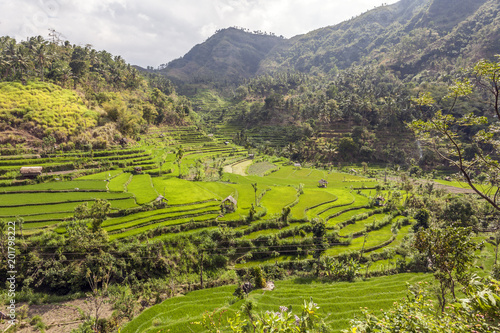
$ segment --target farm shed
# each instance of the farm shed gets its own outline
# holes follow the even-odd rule
[[[22,167],[20,168],[20,172],[22,176],[27,178],[32,177],[36,177],[41,175],[42,173],[43,167],[39,166],[34,166],[36,167]]]
[[[326,188],[328,184],[328,181],[324,179],[320,179],[319,182],[319,187],[324,188]]]
[[[221,210],[224,212],[233,212],[236,210],[237,206],[237,200],[230,195],[222,201],[221,206]]]
[[[142,167],[134,167],[134,170],[135,174],[141,174],[142,172]]]

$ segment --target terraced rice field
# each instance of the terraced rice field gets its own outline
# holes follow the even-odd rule
[[[276,235],[286,241],[299,244],[311,238],[310,221],[318,217],[326,221],[329,232],[338,232],[340,236],[359,235],[374,219],[383,218],[385,212],[372,216],[374,207],[370,207],[366,190],[357,192],[356,188],[375,186],[375,181],[354,175],[307,168],[298,168],[278,160],[273,163],[258,158],[248,159],[248,151],[214,137],[209,137],[191,127],[154,129],[132,148],[103,151],[53,154],[39,159],[33,156],[0,158],[0,173],[7,168],[14,168],[33,163],[59,170],[68,170],[71,180],[55,175],[41,176],[46,180],[36,184],[0,187],[0,218],[12,219],[22,216],[28,234],[35,234],[48,227],[64,234],[64,221],[71,219],[75,206],[101,198],[110,201],[113,215],[102,224],[112,240],[138,236],[155,229],[155,239],[178,237],[226,224],[259,247],[259,237]],[[401,238],[409,229],[403,229],[396,237],[389,226],[368,233],[365,248],[384,247]],[[327,252],[332,255],[361,249],[364,239],[355,236],[350,245],[334,246]],[[240,265],[255,265],[295,259],[296,255],[288,250],[275,258],[252,260]],[[291,209],[288,219],[292,224],[282,225],[278,228],[259,227],[259,223],[280,221],[282,213],[287,206]],[[238,201],[233,213],[220,214],[220,203],[230,195]],[[203,167],[207,181],[196,181],[178,178],[179,171],[188,179],[194,170]],[[240,171],[223,174],[220,180],[217,168],[223,165]],[[253,205],[259,218],[249,224],[246,220]],[[151,206],[161,195],[166,207],[155,209]],[[350,224],[345,222],[360,214],[368,214],[367,218]],[[175,152],[182,147],[184,153],[179,170]],[[328,188],[318,186],[320,178],[328,181]],[[136,173],[133,167],[142,167],[142,173]],[[180,227],[173,234],[171,227]],[[248,170],[254,170],[248,175],[242,175]],[[303,228],[310,231],[298,233]],[[83,173],[76,166],[83,167]],[[189,224],[189,228],[181,227]]]
[[[303,242],[312,237],[309,227],[311,219],[318,218],[326,221],[330,233],[336,230],[340,236],[359,235],[375,219],[384,217],[382,213],[372,216],[374,208],[369,206],[368,190],[359,191],[355,188],[375,186],[375,181],[358,176],[308,168],[298,168],[279,161],[272,163],[268,160],[248,159],[248,151],[213,136],[209,137],[191,127],[155,128],[132,148],[103,151],[55,154],[40,158],[29,156],[25,158],[0,158],[0,174],[3,168],[16,168],[31,163],[60,170],[68,169],[72,180],[62,179],[56,181],[57,176],[50,176],[52,181],[26,185],[0,187],[0,218],[12,219],[22,216],[28,234],[35,234],[48,227],[64,234],[64,221],[71,219],[74,208],[85,202],[91,204],[94,199],[106,199],[111,203],[112,211],[116,217],[111,216],[102,224],[112,240],[138,236],[150,230],[156,230],[155,239],[169,238],[187,235],[225,223],[241,233],[244,239],[255,241],[258,247],[258,237],[277,235],[288,242]],[[369,232],[367,246],[375,247],[386,244],[391,239],[400,239],[390,233],[390,225],[379,230]],[[262,230],[258,224],[267,221],[280,221],[282,213],[287,206],[291,209],[288,219],[293,224]],[[194,181],[178,178],[179,172],[188,177],[194,168],[205,167],[205,176],[212,181]],[[333,255],[348,251],[359,250],[361,240],[356,236],[349,246],[334,246],[328,251]],[[220,214],[220,203],[230,195],[238,201],[233,213]],[[75,177],[78,172],[74,167],[84,159],[83,168],[106,163],[106,170],[87,169],[86,174]],[[249,224],[245,222],[253,204],[260,218]],[[184,153],[180,170],[175,159],[176,151],[182,146]],[[360,214],[368,214],[367,218],[350,224],[344,222]],[[295,259],[288,251],[273,259],[278,261]],[[153,204],[157,199],[165,203],[166,207],[138,209]],[[215,169],[225,165],[227,171],[220,180]],[[262,264],[268,261],[260,259],[247,262],[243,265]],[[327,188],[319,188],[319,179],[326,179],[329,183]],[[182,228],[171,235],[171,227],[181,227],[188,224],[190,228]],[[142,173],[134,173],[134,167],[143,167]],[[302,227],[309,231],[298,235]]]
[[[11,220],[23,218],[26,238],[50,229],[64,235],[66,222],[72,218],[75,207],[83,203],[91,204],[95,199],[107,199],[111,204],[111,213],[102,225],[111,240],[134,238],[152,241],[170,240],[222,227],[232,228],[237,241],[250,245],[243,251],[265,254],[245,260],[234,260],[235,269],[302,259],[312,259],[312,220],[319,219],[325,220],[328,236],[338,236],[323,255],[332,256],[363,250],[364,254],[380,252],[400,245],[406,235],[411,232],[411,225],[405,225],[397,233],[392,226],[401,216],[371,204],[377,181],[354,175],[291,165],[288,161],[276,159],[271,163],[268,158],[248,159],[248,151],[228,142],[229,129],[224,135],[209,136],[191,127],[154,129],[133,147],[101,151],[51,154],[39,158],[35,155],[11,157],[0,156],[0,218]],[[413,274],[401,274],[355,283],[321,283],[311,280],[276,281],[277,290],[271,292],[255,291],[248,297],[256,302],[259,311],[276,310],[280,305],[300,307],[302,300],[311,297],[320,305],[326,322],[337,331],[347,327],[348,319],[359,313],[360,304],[371,309],[387,308],[406,294],[405,282],[427,280],[428,276]],[[191,325],[205,310],[226,309],[224,316],[232,316],[241,306],[241,301],[233,300],[234,285],[189,293],[184,297],[169,299],[160,305],[147,310],[121,332],[171,332],[202,331],[201,327]],[[36,180],[20,180],[19,168],[26,165],[42,165],[45,173]],[[237,201],[233,211],[222,213],[221,204],[230,195]],[[373,263],[371,272],[392,264],[395,258]],[[283,245],[273,247],[272,256],[268,247],[271,240]],[[182,161],[176,161],[176,151],[184,150]],[[319,187],[320,178],[329,181],[326,188]],[[204,181],[193,181],[201,169]],[[248,220],[253,205],[257,218]],[[290,213],[284,222],[284,208],[290,208]],[[219,175],[220,167],[227,171]],[[134,167],[142,167],[141,173]]]
[[[308,302],[311,297],[320,308],[319,314],[334,332],[339,332],[343,329],[348,328],[350,318],[361,314],[360,306],[366,307],[368,310],[377,311],[390,308],[394,302],[403,299],[407,293],[406,282],[415,283],[432,279],[432,275],[416,274],[400,274],[391,276],[380,277],[354,283],[326,283],[313,280],[301,279],[282,281],[275,281],[276,289],[272,291],[255,290],[249,294],[248,299],[255,303],[257,312],[276,311],[282,306],[292,307],[294,313],[300,314],[304,299]],[[232,316],[241,308],[243,300],[235,300],[233,294],[235,286],[222,287],[190,292],[184,296],[169,299],[158,305],[146,310],[123,328],[122,333],[205,332],[201,326],[191,324],[202,319],[203,312],[223,311],[223,321]]]

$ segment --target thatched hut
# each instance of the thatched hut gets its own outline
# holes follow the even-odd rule
[[[162,208],[166,206],[168,202],[168,198],[167,200],[163,195],[160,195],[155,199],[154,204],[157,208],[158,207]]]
[[[221,208],[222,212],[233,212],[236,210],[237,206],[237,200],[230,195],[228,197],[223,200],[221,204]]]
[[[142,167],[137,166],[135,167],[134,168],[134,173],[137,174],[142,174]]]
[[[33,178],[42,175],[42,173],[43,167],[39,166],[36,166],[32,167],[21,167],[20,170],[22,177],[29,178]]]
[[[324,179],[320,179],[319,182],[319,187],[324,188],[326,188],[328,184],[328,181]]]

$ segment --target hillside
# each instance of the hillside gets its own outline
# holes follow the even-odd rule
[[[496,42],[500,39],[499,2],[490,0],[451,2],[447,0],[403,0],[391,5],[383,5],[342,23],[320,29],[288,39],[260,35],[233,28],[219,31],[205,42],[196,46],[182,58],[172,62],[160,72],[178,84],[180,92],[188,96],[194,108],[214,134],[220,134],[228,123],[239,128],[231,134],[237,142],[264,150],[269,148],[298,160],[320,160],[327,162],[338,159],[405,164],[412,158],[418,158],[417,145],[404,124],[418,117],[418,112],[411,105],[411,97],[420,93],[420,84],[433,83],[425,88],[433,90],[438,100],[446,94],[444,86],[463,68],[471,65],[483,58],[492,59],[500,50],[500,45]],[[282,140],[289,126],[298,130],[293,140]],[[291,141],[295,143],[297,153],[284,152],[283,148]],[[398,144],[398,136],[392,133],[401,133],[407,140],[404,145]],[[341,140],[350,147],[346,154],[342,153]],[[364,139],[356,139],[356,131],[363,133]],[[470,105],[480,113],[485,111]],[[257,52],[258,43],[263,43]],[[358,142],[350,143],[351,138]]]
[[[0,37],[0,149],[6,153],[15,153],[19,149],[32,149],[49,151],[55,148],[56,142],[61,148],[70,150],[75,147],[81,149],[104,148],[127,140],[138,138],[139,133],[145,133],[150,125],[169,124],[174,125],[190,123],[190,104],[185,98],[177,96],[172,83],[164,77],[151,73],[140,74],[138,70],[130,66],[119,56],[114,56],[105,51],[98,51],[88,46],[83,47],[72,45],[68,42],[50,42],[39,36],[19,42],[9,37]]]
[[[442,70],[459,59],[464,59],[457,65],[469,64],[482,58],[490,58],[500,50],[495,42],[498,38],[499,24],[498,20],[499,4],[495,1],[478,1],[464,0],[459,2],[442,0],[419,0],[415,1],[401,1],[393,5],[379,7],[355,18],[337,25],[317,30],[291,39],[287,47],[276,49],[263,62],[260,72],[266,72],[273,70],[293,69],[308,73],[328,73],[334,68],[345,69],[356,63],[365,65],[370,64],[388,65],[404,74],[415,75],[424,70]]]
[[[425,70],[445,70],[450,64],[454,67],[472,63],[482,58],[490,58],[500,51],[497,41],[499,37],[500,25],[498,18],[500,4],[493,0],[462,0],[458,1],[444,0],[402,0],[394,4],[381,6],[342,23],[320,29],[288,39],[265,35],[260,35],[233,28],[220,30],[205,42],[195,46],[183,57],[169,63],[162,73],[179,83],[202,83],[217,82],[224,85],[241,83],[241,79],[273,72],[293,70],[313,74],[335,74],[338,69],[346,69],[353,65],[385,65],[402,74],[414,76]]]
[[[172,80],[187,83],[209,83],[215,81],[234,81],[238,82],[244,79],[255,75],[260,66],[260,62],[266,57],[270,50],[276,46],[284,43],[283,39],[275,36],[262,34],[251,33],[240,29],[231,28],[221,30],[203,43],[195,46],[183,57],[169,63],[163,73]]]

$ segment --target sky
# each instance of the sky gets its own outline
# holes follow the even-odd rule
[[[0,35],[13,37],[20,40],[39,35],[48,39],[49,29],[53,29],[61,34],[61,38],[77,45],[89,45],[98,50],[105,50],[114,55],[120,55],[129,63],[143,67],[150,66],[156,67],[183,56],[195,45],[203,42],[217,30],[234,26],[274,33],[288,38],[317,29],[342,22],[383,4],[393,4],[396,0],[209,0],[0,0]]]

